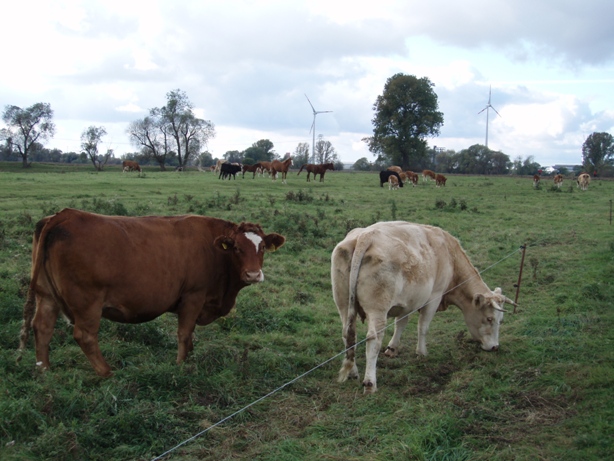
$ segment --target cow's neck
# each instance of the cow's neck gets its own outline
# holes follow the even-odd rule
[[[470,262],[467,256],[463,254],[463,258],[457,258],[454,270],[455,275],[453,282],[449,288],[450,290],[445,296],[446,303],[455,305],[463,310],[473,308],[473,296],[478,293],[486,294],[490,291],[482,279],[478,271]]]

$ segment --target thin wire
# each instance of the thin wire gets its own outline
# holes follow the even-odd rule
[[[272,391],[222,419],[205,429],[180,443],[174,447],[154,458],[150,461],[158,461],[179,448],[187,444],[218,426],[240,414],[306,376],[341,356],[351,349],[355,348],[367,341],[370,337],[365,338],[305,372]],[[444,295],[454,290],[506,260],[520,251],[522,247],[509,254],[497,262],[480,271],[475,275],[463,281],[443,294]],[[397,319],[397,321],[408,317],[428,304],[432,300],[430,299],[420,307]],[[395,323],[391,323],[376,332],[377,335],[391,327]]]

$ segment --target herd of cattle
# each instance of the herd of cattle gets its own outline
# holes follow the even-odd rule
[[[588,190],[591,179],[589,173],[581,173],[576,177],[577,187],[584,191]],[[560,189],[562,186],[564,177],[560,174],[555,174],[553,180],[554,186]],[[533,184],[534,188],[538,188],[541,182],[541,177],[538,173],[533,176]]]

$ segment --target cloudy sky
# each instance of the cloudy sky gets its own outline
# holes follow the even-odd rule
[[[491,104],[501,116],[490,111],[488,145],[513,159],[531,156],[542,165],[581,163],[581,143],[594,131],[614,133],[614,3],[610,0],[377,0],[224,0],[147,0],[32,0],[4,5],[0,33],[3,66],[0,75],[0,109],[10,104],[24,108],[40,101],[52,104],[57,133],[45,146],[80,152],[80,135],[88,126],[105,126],[104,147],[114,149],[117,156],[135,150],[125,132],[128,123],[147,115],[148,109],[166,104],[166,93],[177,88],[186,92],[198,116],[214,123],[217,134],[207,148],[216,158],[231,150],[244,150],[260,139],[271,139],[277,153],[292,152],[301,141],[311,144],[313,115],[306,94],[318,111],[333,111],[316,117],[316,133],[332,143],[343,162],[352,163],[361,157],[374,158],[360,139],[372,135],[373,105],[389,77],[399,72],[432,80],[445,121],[439,137],[428,139],[430,145],[458,151],[486,140],[486,107],[492,86]]]

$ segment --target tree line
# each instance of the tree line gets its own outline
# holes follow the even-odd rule
[[[24,109],[11,105],[6,106],[1,116],[7,127],[0,130],[0,160],[21,159],[24,168],[30,167],[30,161],[91,162],[97,170],[102,170],[106,164],[120,163],[122,159],[135,160],[142,164],[155,164],[163,171],[169,166],[181,168],[193,165],[208,167],[218,161],[206,148],[209,140],[215,136],[215,126],[211,121],[198,118],[195,114],[193,105],[184,91],[177,89],[166,93],[166,105],[149,109],[148,115],[129,124],[126,133],[137,151],[123,155],[121,159],[116,158],[112,149],[101,150],[102,139],[106,134],[105,127],[89,126],[81,133],[81,152],[64,153],[57,149],[45,149],[44,144],[56,134],[50,103],[38,103]],[[542,168],[532,157],[511,159],[502,152],[490,150],[487,146],[477,144],[457,152],[429,146],[426,138],[437,137],[444,122],[443,113],[439,111],[434,85],[429,79],[398,73],[387,79],[382,95],[378,96],[373,106],[373,136],[362,138],[376,159],[372,162],[363,157],[354,164],[355,170],[374,170],[395,164],[407,170],[431,169],[444,173],[473,174],[515,174],[532,175]],[[309,143],[299,143],[292,153],[286,152],[283,156],[275,152],[273,143],[267,139],[259,140],[243,151],[228,151],[222,156],[225,161],[252,164],[292,155],[295,168],[307,163],[334,163],[337,170],[343,168],[339,156],[330,142],[319,136],[311,159]],[[608,132],[595,132],[588,136],[582,147],[583,170],[606,176],[614,176],[614,137]]]

